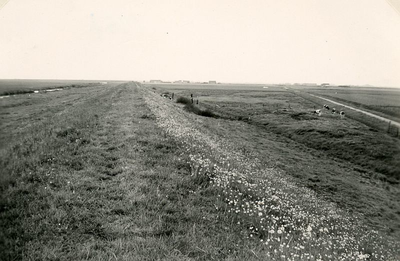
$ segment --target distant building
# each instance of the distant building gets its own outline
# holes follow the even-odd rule
[[[217,82],[215,81],[210,81],[207,83],[212,84],[217,84]]]
[[[162,83],[162,81],[160,80],[150,80],[150,83]]]
[[[100,82],[101,85],[106,85],[108,83],[106,82]]]
[[[179,84],[186,83],[190,83],[190,81],[186,80],[178,80],[173,82],[174,83],[178,83]]]
[[[331,85],[328,83],[322,83],[321,86],[324,87]]]

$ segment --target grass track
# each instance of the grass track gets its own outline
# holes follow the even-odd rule
[[[257,242],[245,240],[241,230],[235,226],[236,219],[224,211],[214,189],[208,186],[207,180],[191,176],[187,159],[178,156],[181,150],[155,124],[155,118],[146,107],[134,84],[124,84],[113,88],[91,89],[77,103],[73,104],[54,117],[50,114],[31,126],[27,126],[22,133],[1,149],[0,250],[2,260],[154,260],[257,260],[263,256],[263,250]],[[64,96],[58,96],[60,103]]]

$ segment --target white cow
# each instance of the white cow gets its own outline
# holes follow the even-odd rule
[[[317,110],[316,111],[315,109],[314,114],[318,114],[316,115],[321,116],[321,110],[319,109]]]

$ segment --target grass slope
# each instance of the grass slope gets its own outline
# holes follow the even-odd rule
[[[208,179],[190,175],[190,167],[174,141],[170,139],[155,124],[155,118],[145,106],[134,84],[125,84],[111,88],[107,87],[88,89],[84,95],[70,105],[59,109],[57,114],[45,114],[38,122],[28,125],[1,149],[0,246],[1,260],[103,260],[107,259],[128,260],[245,260],[255,260],[262,257],[263,249],[257,242],[244,240],[243,232],[236,226],[236,219],[225,211],[213,188],[208,185]],[[43,101],[42,107],[54,102],[62,103],[66,96],[58,94],[50,101]],[[13,125],[12,115],[6,115],[9,129]]]
[[[257,238],[270,249],[270,260],[284,260],[289,257],[294,260],[326,260],[397,260],[396,247],[391,240],[379,233],[375,234],[373,226],[365,226],[365,218],[357,212],[353,215],[355,205],[360,202],[367,203],[372,198],[374,204],[361,206],[372,213],[376,211],[375,206],[381,203],[388,204],[389,200],[385,196],[392,196],[397,192],[389,193],[371,184],[357,184],[366,180],[350,170],[351,164],[339,164],[322,153],[308,148],[285,137],[261,130],[253,125],[238,121],[216,119],[201,117],[185,112],[182,107],[153,93],[145,93],[145,100],[157,118],[157,123],[186,148],[186,152],[196,173],[209,177],[214,185],[220,188],[220,195],[229,206],[229,210],[239,217],[240,226],[246,226],[251,236]],[[287,174],[298,174],[302,181],[312,174],[317,174],[310,180],[317,182],[321,179],[330,179],[314,186],[318,188],[329,184],[333,177],[337,181],[332,194],[316,194],[310,190],[298,185]],[[340,203],[345,203],[345,207],[341,209],[330,203],[332,196]],[[292,167],[294,172],[286,172],[285,165]],[[388,217],[392,220],[391,229],[397,225],[392,217]],[[378,223],[385,226],[385,222],[378,218]],[[250,110],[255,104],[245,106]],[[359,196],[355,201],[351,195]],[[390,257],[389,251],[395,255]],[[322,172],[316,173],[316,168]],[[385,195],[379,198],[381,192]],[[352,207],[348,208],[348,201]]]
[[[200,105],[215,112],[220,116],[218,120],[207,118],[200,118],[192,120],[201,124],[198,129],[226,138],[237,144],[243,154],[253,157],[258,156],[266,166],[282,170],[288,175],[294,177],[301,186],[305,186],[318,193],[319,197],[338,204],[342,208],[361,213],[366,222],[376,229],[400,239],[400,204],[399,200],[400,140],[386,133],[372,128],[348,117],[342,120],[337,116],[325,111],[321,117],[312,114],[313,106],[318,107],[318,101],[305,99],[302,95],[290,91],[272,90],[265,92],[255,92],[231,90],[184,90],[176,94],[188,97],[193,92],[199,97]]]

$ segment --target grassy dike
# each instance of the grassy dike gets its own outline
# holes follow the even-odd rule
[[[177,144],[156,126],[154,117],[146,106],[134,83],[126,83],[113,88],[101,87],[87,93],[82,102],[66,108],[63,112],[31,126],[27,133],[9,142],[9,146],[1,150],[0,225],[0,256],[2,260],[194,260],[258,260],[263,258],[263,250],[258,241],[247,240],[236,224],[235,218],[225,211],[214,188],[210,187],[207,179],[190,175],[190,167]]]

